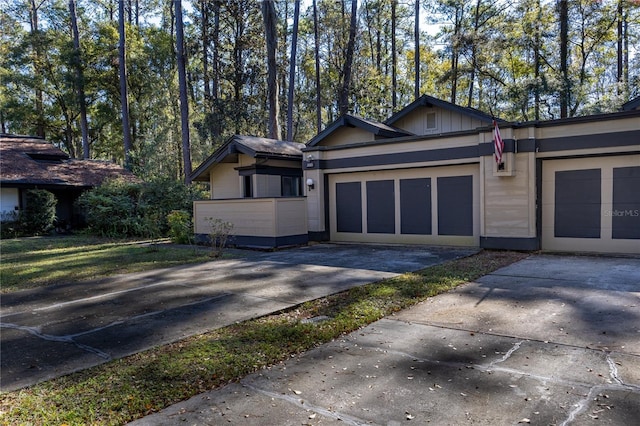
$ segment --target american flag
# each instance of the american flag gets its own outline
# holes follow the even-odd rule
[[[497,122],[494,119],[493,122],[494,131],[493,129],[494,137],[494,156],[497,164],[502,164],[502,156],[504,148],[504,143],[500,135],[499,128]]]

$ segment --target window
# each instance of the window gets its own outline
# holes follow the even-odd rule
[[[243,176],[244,196],[245,198],[249,198],[253,197],[253,192],[252,175],[246,175],[248,176]]]
[[[437,125],[436,124],[436,114],[435,112],[431,112],[426,114],[426,128],[429,130],[436,129]]]
[[[301,177],[297,176],[281,176],[281,195],[285,197],[294,197],[301,196],[302,192],[301,181]]]

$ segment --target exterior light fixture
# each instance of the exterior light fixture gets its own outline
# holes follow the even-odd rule
[[[313,190],[315,185],[314,186],[314,182],[312,178],[308,178],[306,181],[306,184],[308,188],[308,190]]]

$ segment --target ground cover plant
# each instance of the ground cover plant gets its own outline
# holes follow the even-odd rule
[[[5,293],[35,287],[90,280],[120,273],[136,272],[184,264],[211,260],[206,250],[198,250],[195,246],[191,249],[180,249],[161,243],[163,241],[145,242],[138,240],[116,240],[83,235],[7,239],[0,241],[2,260],[0,264],[0,292]]]
[[[526,257],[520,253],[483,251],[476,255],[451,261],[413,273],[409,273],[305,303],[291,309],[233,325],[114,361],[83,371],[0,396],[0,424],[92,424],[109,425],[122,424],[151,413],[207,390],[238,380],[248,374],[279,363],[289,358],[414,304]],[[325,315],[327,320],[320,322],[306,322],[302,320]]]

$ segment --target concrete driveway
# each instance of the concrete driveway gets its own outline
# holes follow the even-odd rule
[[[246,377],[240,382],[200,395],[133,423],[137,425],[196,425],[213,424],[268,425],[370,424],[383,425],[419,424],[450,425],[636,425],[640,424],[640,259],[535,255],[448,293],[441,295],[277,366]]]
[[[445,249],[422,247],[396,247],[321,244],[270,253],[234,250],[235,259],[213,261],[202,264],[118,276],[97,282],[75,283],[1,295],[0,333],[0,387],[2,391],[10,391],[167,343],[243,320],[280,310],[303,302],[398,274],[474,253],[473,249]]]

